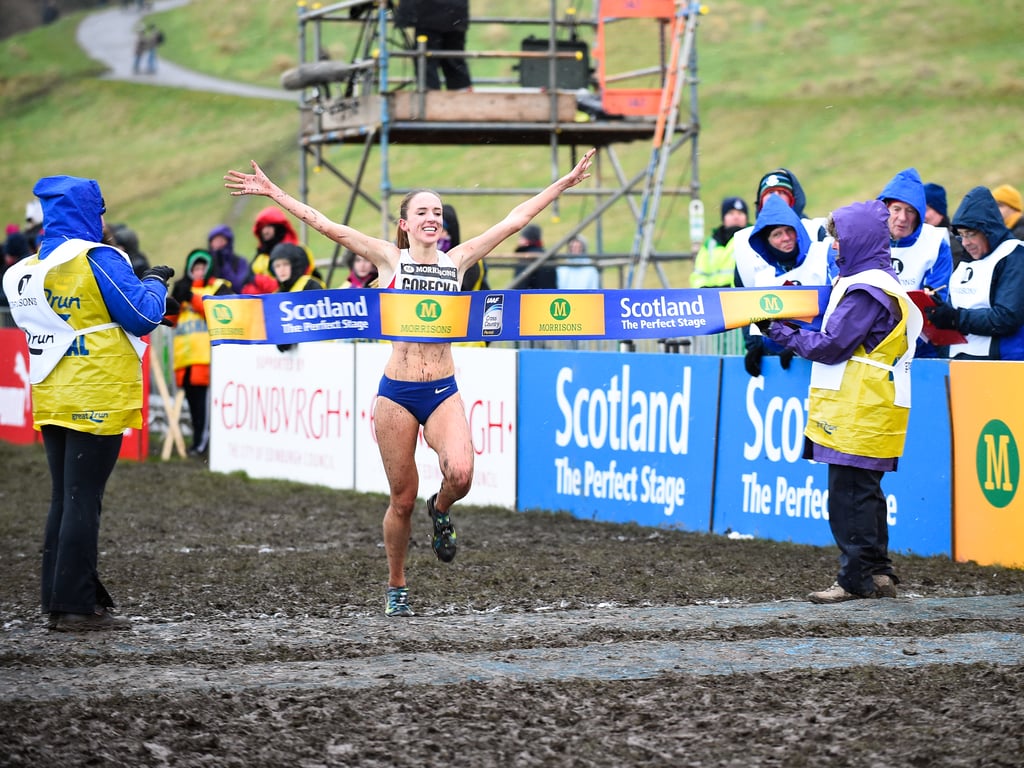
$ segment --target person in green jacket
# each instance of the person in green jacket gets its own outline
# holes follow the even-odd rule
[[[722,201],[721,210],[722,222],[705,241],[696,257],[690,279],[690,287],[695,288],[726,287],[732,286],[735,266],[733,251],[733,236],[739,230],[748,226],[748,209],[744,199],[737,197],[727,197]]]

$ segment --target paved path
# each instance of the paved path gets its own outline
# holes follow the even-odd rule
[[[133,8],[128,9],[117,6],[87,16],[78,27],[77,40],[82,49],[92,58],[106,65],[109,69],[104,78],[129,81],[134,83],[174,87],[246,97],[298,102],[298,93],[279,89],[264,88],[211,77],[163,60],[158,60],[156,74],[137,74],[133,72],[135,35],[134,28],[141,15]],[[185,5],[190,0],[157,0],[153,5],[152,13],[158,13]]]

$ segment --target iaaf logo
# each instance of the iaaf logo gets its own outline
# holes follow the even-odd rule
[[[1013,500],[1019,482],[1020,472],[1020,454],[1012,433],[1006,424],[999,420],[991,420],[984,427],[979,436],[976,448],[976,470],[980,488],[987,501],[996,508],[1004,508]]]

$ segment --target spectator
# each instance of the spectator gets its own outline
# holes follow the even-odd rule
[[[766,198],[744,249],[736,251],[736,268],[733,281],[737,287],[764,287],[792,284],[819,286],[827,285],[828,243],[813,242],[797,213],[782,197],[773,195]],[[745,329],[744,338],[746,349],[744,364],[749,375],[756,377],[762,375],[762,358],[766,355],[778,355],[783,368],[788,368],[793,356],[792,352],[763,337],[756,327]]]
[[[466,35],[470,23],[469,0],[402,0],[399,5],[395,24],[401,27],[414,27],[417,39],[425,38],[427,51],[465,51]],[[427,90],[441,90],[439,70],[443,73],[447,90],[452,91],[471,90],[471,78],[466,58],[457,58],[428,56],[425,61],[424,81]]]
[[[704,242],[695,259],[689,285],[693,288],[727,287],[733,285],[735,262],[734,252],[735,244],[733,240],[735,234],[748,226],[748,208],[746,203],[741,197],[727,197],[721,203],[721,223]]]
[[[545,264],[533,270],[518,287],[525,290],[531,289],[538,290],[557,290],[557,273],[555,267]],[[541,228],[535,224],[528,224],[519,234],[517,245],[515,253],[544,253]],[[514,277],[518,279],[527,269],[530,263],[525,263],[515,269]]]
[[[148,258],[140,249],[138,234],[124,223],[118,223],[110,227],[110,238],[109,242],[127,253],[131,261],[133,270],[137,276],[141,276],[150,266]]]
[[[927,290],[942,299],[946,298],[952,266],[952,257],[943,230],[925,222],[927,204],[924,186],[916,169],[908,168],[897,173],[878,197],[887,207],[889,214],[890,246],[893,270],[906,290]]]
[[[198,457],[206,454],[209,447],[209,388],[211,380],[211,344],[203,300],[203,296],[231,294],[229,281],[211,276],[212,256],[207,250],[194,249],[187,256],[184,276],[174,283],[171,296],[180,304],[179,312],[168,319],[174,328],[173,355],[176,385],[184,391],[189,410],[192,429],[192,443],[188,452],[190,456]]]
[[[888,231],[889,212],[881,201],[875,200],[842,207],[831,216],[827,228],[838,249],[839,276],[822,319],[822,330],[801,329],[787,322],[764,322],[759,325],[766,337],[812,362],[803,457],[828,466],[828,518],[833,537],[840,551],[838,576],[830,587],[807,595],[813,603],[837,603],[864,598],[895,597],[898,580],[888,553],[888,508],[880,483],[885,472],[895,471],[904,448],[910,405],[910,364],[923,320],[892,270]]]
[[[375,265],[364,256],[347,251],[345,261],[350,271],[341,288],[368,288],[377,287],[378,271]]]
[[[254,275],[268,275],[273,276],[269,264],[269,256],[276,244],[283,243],[299,244],[299,238],[287,216],[278,208],[274,206],[268,206],[258,213],[254,222],[253,232],[257,240],[257,252],[249,264]]]
[[[446,253],[461,243],[460,225],[456,211],[452,205],[446,203],[442,205],[443,221],[442,225],[443,229],[442,235],[437,244],[438,250]],[[467,269],[463,275],[460,290],[464,291],[483,290],[491,290],[487,278],[487,271],[485,261],[481,260]]]
[[[924,186],[926,202],[925,222],[932,226],[944,229],[944,237],[951,250],[953,268],[967,257],[960,241],[952,236],[952,226],[948,216],[946,189],[937,183],[926,183]]]
[[[556,268],[558,290],[599,290],[601,287],[600,272],[587,254],[588,242],[582,235],[575,235],[568,241],[567,248],[569,253],[568,264]]]
[[[3,253],[0,259],[0,281],[8,268],[31,255],[26,237],[19,230],[17,225],[13,225],[13,231],[8,231],[3,247]],[[10,317],[9,310],[9,302],[5,290],[0,290],[0,327],[13,327],[13,322]]]
[[[111,613],[115,602],[98,576],[98,537],[103,496],[108,478],[116,465],[125,429],[142,429],[143,382],[141,360],[146,345],[140,338],[160,324],[173,299],[167,300],[166,282],[175,272],[165,265],[152,268],[139,279],[122,253],[102,243],[105,206],[97,181],[62,175],[40,178],[32,191],[41,200],[47,225],[38,255],[19,261],[4,276],[4,289],[11,298],[13,318],[30,339],[30,374],[34,427],[41,432],[53,487],[44,535],[41,576],[42,610],[49,615],[48,628],[58,631],[126,629],[128,621]]]
[[[26,224],[23,233],[28,243],[29,249],[34,254],[38,249],[38,242],[43,232],[43,219],[44,221],[43,209],[39,200],[34,198],[26,204],[25,218]]]
[[[225,280],[230,284],[232,293],[239,294],[253,282],[253,274],[248,263],[245,259],[234,252],[234,238],[233,231],[229,226],[221,224],[215,227],[208,233],[208,250],[212,257],[212,277]],[[271,292],[276,289],[276,282],[268,290],[262,292]]]
[[[937,327],[957,330],[966,336],[966,342],[948,347],[948,357],[963,359],[1024,360],[1024,243],[1014,238],[1005,224],[996,201],[989,189],[979,186],[967,193],[953,217],[954,232],[962,241],[970,260],[962,262],[953,272],[950,280],[949,303],[940,302],[926,311],[929,320]]]
[[[294,243],[281,242],[274,246],[269,258],[269,263],[278,285],[278,292],[293,292],[324,289],[325,285],[318,275],[313,274],[313,259],[307,247]],[[277,349],[282,352],[295,348],[296,344],[278,344]]]
[[[312,257],[307,247],[294,243],[283,242],[276,245],[270,255],[270,266],[277,282],[279,292],[293,292],[309,290],[321,290],[325,288],[323,281],[314,272]]]
[[[1016,239],[1024,241],[1024,202],[1020,191],[1011,185],[1003,184],[993,189],[992,193],[998,205],[1005,224]]]

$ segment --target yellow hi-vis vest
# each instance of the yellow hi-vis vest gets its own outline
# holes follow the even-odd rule
[[[25,284],[37,292],[37,301],[19,309],[15,319],[29,337],[34,426],[56,425],[83,432],[102,435],[122,434],[127,428],[141,428],[143,399],[141,357],[146,345],[112,321],[87,257],[87,252],[98,244],[82,240],[70,240],[59,246],[43,261],[34,256],[17,264],[17,279],[28,276]]]
[[[897,281],[883,270],[870,270],[849,278],[840,278],[835,284],[823,318],[823,327],[846,290],[856,284],[870,284],[883,290],[899,302],[901,317],[894,329],[868,354],[862,344],[848,361],[831,365],[813,363],[811,375],[808,419],[804,435],[814,443],[849,454],[879,458],[895,458],[903,454],[910,408],[910,366],[923,322],[920,312]]]
[[[182,304],[174,333],[173,350],[174,368],[177,370],[198,365],[209,365],[211,361],[211,344],[207,322],[204,313],[195,311],[191,301]],[[214,294],[220,286],[227,284],[226,280],[217,279],[209,284],[193,289],[193,294],[200,297]]]

